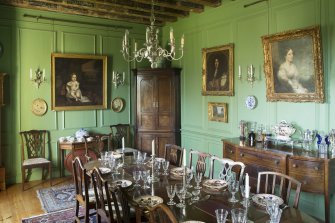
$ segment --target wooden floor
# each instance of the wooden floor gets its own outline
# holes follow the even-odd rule
[[[26,191],[22,191],[22,184],[18,184],[7,186],[7,191],[0,191],[0,223],[20,223],[22,218],[24,218],[45,213],[41,208],[40,202],[37,196],[36,190],[38,189],[50,187],[49,181],[44,181],[42,184],[41,181],[36,181],[25,184]],[[73,179],[70,177],[59,179],[53,179],[52,184],[53,186],[71,183]]]

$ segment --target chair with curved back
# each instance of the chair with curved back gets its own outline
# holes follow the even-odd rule
[[[166,144],[165,147],[165,154],[164,158],[170,162],[170,164],[175,166],[179,167],[182,165],[183,155],[183,148],[180,147],[180,146],[172,144]]]
[[[125,143],[125,147],[130,147],[132,146],[130,140],[130,125],[128,124],[116,124],[114,125],[110,125],[111,132],[113,139],[113,150],[115,150],[119,148],[122,148],[122,139],[124,136]]]
[[[301,182],[287,175],[281,173],[268,171],[263,171],[265,172],[259,172],[258,174],[257,187],[257,194],[260,193],[264,193],[277,195],[283,199],[285,204],[289,206],[289,202],[290,196],[294,193],[291,189],[295,189],[295,193],[294,197],[293,206],[294,208],[298,208],[299,201],[301,189]]]
[[[87,171],[83,166],[82,161],[83,160],[79,159],[84,157],[77,157],[72,161],[72,165],[74,181],[76,194],[75,198],[76,202],[75,213],[75,221],[79,223],[81,219],[85,219],[84,220],[85,223],[91,222],[89,220],[90,215],[96,214],[94,213],[89,213],[91,209],[95,209],[96,203],[94,195],[94,190],[91,188],[89,188],[90,182],[90,177],[87,172]],[[81,205],[84,209],[84,214],[83,216],[79,216],[79,208]]]
[[[21,138],[21,160],[22,182],[22,190],[25,190],[25,183],[29,181],[32,173],[32,169],[37,168],[42,168],[42,181],[48,176],[46,175],[49,174],[50,181],[50,185],[52,185],[52,171],[51,173],[52,164],[50,160],[45,157],[46,139],[48,136],[48,132],[45,130],[31,130],[27,131],[22,131],[19,133]],[[48,171],[45,173],[45,169]]]
[[[217,163],[221,167],[219,171],[219,178],[224,180],[227,182],[229,182],[233,172],[235,173],[236,180],[238,180],[241,186],[243,180],[243,176],[245,168],[245,164],[241,162],[236,162],[230,159],[226,158],[220,158],[216,156],[213,155],[210,159],[210,171],[209,178],[212,179],[214,178],[215,168],[215,163]]]
[[[203,177],[205,175],[207,168],[207,163],[209,163],[209,160],[211,156],[211,154],[203,152],[198,151],[196,150],[190,149],[189,156],[189,168],[192,168],[193,162],[193,157],[196,156],[197,156],[197,159],[195,163],[196,168],[195,171],[197,173],[202,173]]]
[[[174,214],[169,207],[162,203],[161,203],[149,209],[149,223],[155,223],[159,222],[170,223],[178,223],[178,221]]]

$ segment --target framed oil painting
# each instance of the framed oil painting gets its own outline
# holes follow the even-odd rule
[[[106,109],[107,107],[106,91],[107,79],[107,56],[88,55],[76,54],[64,54],[54,53],[51,55],[52,69],[52,110],[60,111],[63,110],[79,110],[102,109]]]
[[[308,102],[313,102],[324,103],[324,77],[323,73],[320,37],[320,26],[303,29],[290,31],[266,36],[262,37],[264,56],[264,70],[266,77],[266,96],[268,101]]]
[[[208,119],[211,121],[225,122],[226,124],[228,121],[228,116],[227,103],[219,103],[209,102],[208,105]]]
[[[217,46],[219,47],[206,48],[202,49],[202,95],[220,95],[233,96],[233,60],[234,54],[233,56],[234,44],[227,44],[229,45]]]

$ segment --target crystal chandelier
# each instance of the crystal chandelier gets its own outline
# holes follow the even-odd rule
[[[151,10],[150,25],[146,29],[146,41],[143,48],[137,50],[137,44],[135,40],[134,47],[134,51],[130,52],[129,36],[129,32],[127,29],[125,32],[122,43],[122,48],[121,52],[125,60],[129,62],[136,60],[137,62],[141,62],[145,58],[149,60],[151,64],[151,68],[156,68],[159,62],[163,58],[170,60],[178,60],[183,57],[184,39],[184,35],[182,35],[180,47],[179,49],[180,53],[179,57],[176,56],[176,49],[175,40],[172,27],[170,30],[170,39],[168,44],[170,47],[170,51],[161,47],[159,44],[158,35],[159,31],[155,25],[154,4],[154,0],[152,0]]]

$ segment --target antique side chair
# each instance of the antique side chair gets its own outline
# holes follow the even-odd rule
[[[45,130],[30,130],[28,131],[22,131],[19,133],[21,137],[21,160],[22,182],[22,190],[25,190],[25,182],[28,182],[31,176],[33,168],[42,168],[42,180],[46,179],[47,174],[49,174],[50,181],[50,185],[52,185],[52,181],[51,179],[52,174],[51,170],[52,164],[50,160],[45,157],[46,139],[48,136],[48,132]],[[45,174],[45,170],[47,171]]]
[[[180,146],[172,144],[166,144],[165,147],[165,154],[164,158],[170,162],[170,164],[175,166],[179,167],[182,165],[183,155],[183,148],[180,147]]]
[[[211,156],[211,154],[190,149],[189,156],[189,168],[192,168],[194,156],[198,158],[196,159],[195,164],[195,170],[193,170],[197,173],[201,172],[203,176],[205,175],[207,168],[207,163],[209,163],[209,160]]]

